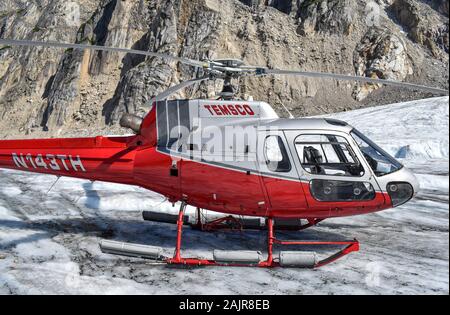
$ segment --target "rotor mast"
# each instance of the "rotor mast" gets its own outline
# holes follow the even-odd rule
[[[222,100],[232,100],[236,98],[237,89],[233,86],[232,80],[240,77],[246,74],[241,68],[244,64],[243,60],[235,59],[220,59],[209,62],[209,66],[205,69],[212,79],[220,78],[224,81],[222,91],[218,94]]]

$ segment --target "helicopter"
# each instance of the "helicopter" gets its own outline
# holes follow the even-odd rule
[[[85,138],[10,140],[0,140],[0,168],[139,186],[165,196],[172,204],[181,203],[178,215],[149,211],[143,211],[143,220],[177,225],[177,234],[174,256],[163,256],[161,247],[104,240],[99,243],[103,253],[145,258],[161,263],[180,266],[217,266],[318,268],[360,249],[358,240],[317,241],[281,240],[275,236],[275,230],[299,231],[312,227],[328,218],[361,215],[397,207],[411,200],[420,190],[418,181],[412,172],[362,133],[345,122],[326,118],[280,118],[268,102],[242,100],[237,97],[232,81],[242,77],[283,75],[353,81],[371,84],[389,85],[447,95],[447,90],[403,82],[365,77],[328,73],[286,70],[247,65],[236,59],[205,60],[201,61],[148,51],[92,45],[7,39],[0,39],[1,45],[91,50],[135,54],[177,62],[202,70],[203,76],[176,84],[148,101],[150,109],[144,118],[127,112],[121,118],[120,125],[133,131],[133,136],[100,136]],[[181,251],[184,225],[203,231],[256,229],[267,231],[267,254],[263,255],[261,251],[236,251],[214,250],[212,259],[183,257]],[[198,83],[218,79],[225,81],[218,99],[168,99],[177,92]],[[310,251],[280,251],[274,254],[274,247],[291,245],[310,246],[341,246],[345,248],[326,258],[319,259],[317,253]],[[203,214],[206,209],[224,215],[216,219],[208,221]],[[193,219],[186,214],[188,204],[198,211]]]

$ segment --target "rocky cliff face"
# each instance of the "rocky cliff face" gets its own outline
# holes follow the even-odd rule
[[[124,47],[161,52],[196,59],[229,57],[242,59],[249,64],[282,68],[364,75],[372,77],[409,81],[440,87],[448,87],[448,1],[390,0],[367,1],[347,0],[85,0],[3,0],[0,4],[0,37],[6,38],[62,41]],[[41,48],[0,47],[0,137],[74,135],[85,135],[101,132],[124,132],[115,125],[123,112],[143,114],[147,111],[145,104],[151,97],[174,84],[201,74],[190,67],[156,59],[124,54]],[[249,96],[272,103],[280,115],[285,115],[281,103],[298,115],[316,114],[427,96],[427,94],[377,86],[322,80],[277,77],[273,78],[250,78],[242,81],[241,97]],[[181,92],[178,97],[212,97],[220,88],[220,82],[208,82]]]

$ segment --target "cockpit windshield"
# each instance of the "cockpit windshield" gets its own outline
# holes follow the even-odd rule
[[[401,163],[400,163],[386,152],[356,129],[353,129],[351,133],[352,136],[357,143],[365,158],[370,166],[373,170],[376,176],[383,176],[395,172],[403,167]]]

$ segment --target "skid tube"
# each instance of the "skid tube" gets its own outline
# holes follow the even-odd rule
[[[303,266],[303,268],[318,268],[331,263],[353,252],[359,251],[359,243],[356,239],[345,241],[297,241],[277,240],[274,234],[274,229],[273,218],[267,218],[267,229],[268,233],[267,238],[267,259],[256,263],[246,263],[230,262],[224,263],[213,260],[194,258],[185,258],[181,257],[182,232],[184,220],[183,221],[184,214],[187,204],[183,202],[180,208],[177,223],[177,235],[175,252],[173,258],[164,258],[163,261],[170,265],[187,266],[217,266],[240,267],[257,267],[264,268],[287,267],[296,267],[292,266],[284,265],[273,256],[273,248],[275,244],[282,245],[301,245],[308,246],[331,245],[342,245],[346,247],[333,255],[321,260],[315,261],[307,266]]]

